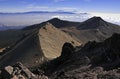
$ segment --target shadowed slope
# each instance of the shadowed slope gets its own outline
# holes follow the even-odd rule
[[[120,33],[120,26],[107,22],[102,19],[103,18],[97,17],[93,17],[81,23],[79,26],[75,27],[66,27],[61,29],[67,32],[72,35],[76,36],[82,43],[85,43],[89,41],[93,41],[94,40],[100,42],[98,41],[102,41],[109,37],[114,33]]]
[[[32,31],[22,39],[17,42],[12,48],[0,57],[0,67],[3,67],[7,65],[11,65],[17,62],[21,62],[26,66],[29,68],[37,67],[39,65],[47,59],[52,59],[57,57],[61,55],[60,54],[62,46],[65,42],[69,42],[74,43],[72,44],[76,46],[80,45],[79,39],[78,41],[76,38],[72,38],[71,36],[56,28],[52,25],[53,24],[48,23],[46,24],[44,25],[46,26],[43,26],[39,29],[30,30]]]
[[[14,44],[15,44],[15,41],[16,43],[19,39],[23,38],[25,31],[19,30],[6,30],[4,31],[0,31],[0,47],[3,48],[10,46]]]
[[[113,34],[112,37],[109,38],[102,42],[98,42],[92,41],[94,42],[89,42],[82,47],[78,48],[80,50],[76,50],[76,48],[77,47],[71,46],[73,45],[69,43],[65,43],[63,46],[62,51],[62,55],[59,57],[55,59],[48,62],[48,64],[42,66],[45,66],[45,71],[48,76],[52,78],[50,79],[119,79],[120,77],[119,69],[120,65],[120,44],[119,46],[120,40],[120,34]]]
[[[7,65],[12,65],[17,62],[21,62],[27,66],[28,68],[32,68],[37,66],[45,60],[45,58],[43,52],[42,52],[39,40],[40,38],[38,36],[38,32],[36,32],[38,31],[34,32],[29,35],[22,40],[17,44],[9,51],[4,54],[0,59],[0,67],[3,67]]]

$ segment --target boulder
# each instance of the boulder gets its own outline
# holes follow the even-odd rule
[[[13,71],[13,67],[12,66],[8,66],[4,68],[1,72],[1,73],[0,77],[4,79],[5,78],[6,78],[10,79],[12,76]]]
[[[48,77],[43,74],[44,75],[36,75],[31,72],[28,68],[23,65],[21,64],[23,63],[16,63],[15,65],[11,66],[7,66],[2,70],[0,75],[0,79],[48,79]]]
[[[70,43],[66,42],[66,44],[65,42],[62,48],[61,58],[62,57],[67,57],[71,55],[74,51],[74,46]]]

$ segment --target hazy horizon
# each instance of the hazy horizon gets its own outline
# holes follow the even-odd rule
[[[82,13],[78,13],[74,14],[65,13],[59,14],[61,13],[41,13],[43,14],[39,13],[29,13],[31,14],[27,13],[29,14],[9,14],[3,15],[5,14],[0,14],[0,18],[3,18],[1,19],[0,20],[0,25],[3,26],[1,25],[8,26],[27,26],[40,23],[48,20],[54,18],[58,18],[64,20],[72,21],[81,22],[86,20],[94,16],[96,16],[100,17],[109,22],[113,23],[118,24],[120,25],[120,14],[116,14],[104,13],[85,13],[87,14]]]
[[[74,21],[81,22],[90,18],[94,16],[98,16],[109,22],[115,23],[120,25],[120,18],[119,20],[120,14],[120,10],[118,9],[120,6],[119,4],[120,2],[119,0],[118,1],[112,0],[0,0],[0,12],[5,13],[10,13],[23,12],[40,11],[45,11],[52,12],[56,11],[61,12],[59,11],[68,12],[72,12],[76,14],[69,14],[63,13],[61,14],[57,13],[53,13],[35,14],[36,13],[30,14],[25,14],[27,15],[22,14],[18,14],[10,15],[12,14],[4,15],[0,14],[0,25],[11,26],[26,26],[43,22],[56,17],[61,19],[64,20]],[[87,14],[80,14],[82,13],[89,13]]]

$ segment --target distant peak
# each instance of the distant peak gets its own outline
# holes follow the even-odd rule
[[[107,22],[105,21],[100,17],[97,17],[95,16],[83,22],[79,27],[79,29],[95,29],[102,26],[107,26]]]
[[[52,19],[48,20],[50,21],[60,21],[60,19],[58,18],[54,18]]]
[[[97,17],[95,16],[85,21],[86,22],[91,23],[95,23],[99,24],[101,22],[105,22],[101,17]]]
[[[59,28],[60,27],[65,26],[63,25],[67,23],[65,22],[64,21],[57,18],[54,18],[47,21],[48,22],[52,24],[52,25]]]
[[[91,18],[88,20],[93,20],[97,21],[104,20],[100,17],[95,16]]]

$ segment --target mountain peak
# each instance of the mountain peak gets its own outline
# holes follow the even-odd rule
[[[77,28],[82,29],[95,29],[102,26],[107,26],[106,23],[108,23],[104,21],[101,17],[95,17],[97,16],[93,17],[81,23],[81,25]]]
[[[59,19],[58,18],[54,18],[47,21],[47,22],[51,23],[53,25],[58,28],[65,26],[67,22]]]
[[[49,20],[48,21],[48,22],[59,21],[61,20],[58,18],[54,18]]]
[[[91,22],[94,23],[92,22],[99,23],[101,21],[102,21],[106,22],[100,17],[95,16],[85,21],[86,22]]]
[[[95,16],[89,19],[96,20],[104,20],[100,17]]]

